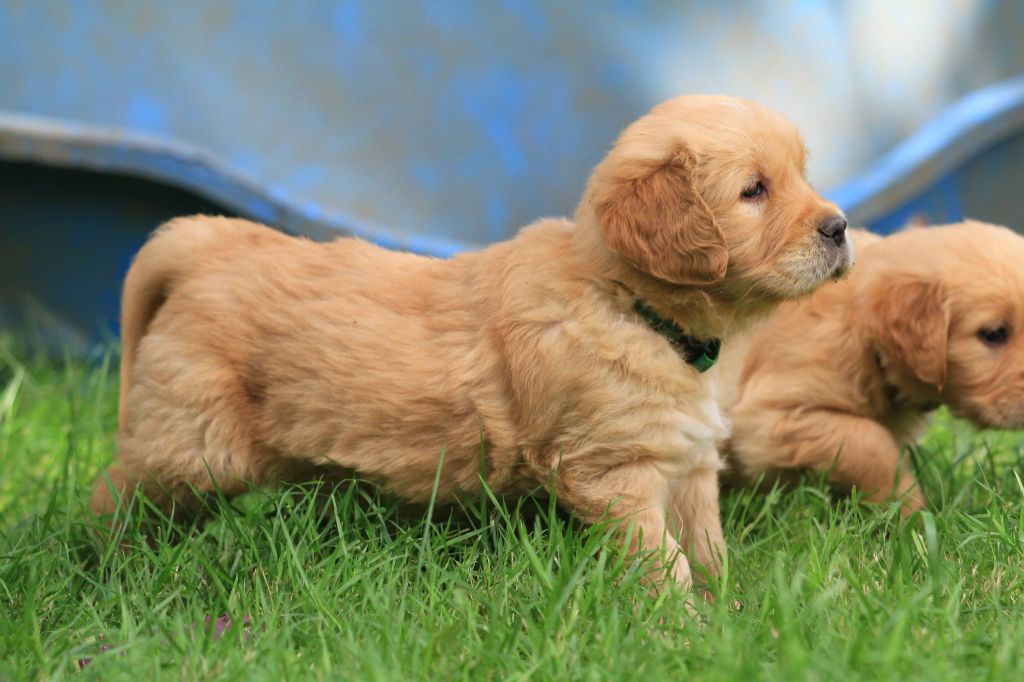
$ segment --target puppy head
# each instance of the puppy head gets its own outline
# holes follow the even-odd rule
[[[683,96],[664,103],[626,129],[591,177],[576,216],[576,225],[597,227],[605,246],[639,270],[673,285],[707,285],[711,291],[736,301],[785,299],[808,293],[828,279],[839,277],[853,262],[852,244],[845,237],[846,220],[838,209],[811,189],[805,178],[806,149],[795,127],[780,115],[748,101],[725,97]]]
[[[1024,239],[1005,228],[973,222],[958,225],[915,230],[890,238],[898,248],[886,249],[906,266],[903,272],[875,278],[870,317],[873,336],[901,388],[912,395],[932,396],[949,405],[954,412],[984,427],[1024,428],[1024,273],[1019,264],[1024,261]]]

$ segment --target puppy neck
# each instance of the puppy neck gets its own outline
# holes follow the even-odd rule
[[[661,316],[672,321],[689,335],[701,338],[723,338],[737,332],[737,311],[726,301],[720,301],[714,286],[680,285],[662,280],[639,269],[608,248],[596,227],[585,223],[577,225],[573,235],[572,248],[576,260],[589,277],[604,283],[616,300],[616,305],[624,311],[632,311],[637,300],[642,300]]]

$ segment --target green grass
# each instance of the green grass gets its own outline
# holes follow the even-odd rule
[[[88,362],[35,360],[11,342],[0,340],[0,678],[152,678],[553,679],[1024,679],[1023,556],[1022,434],[980,433],[941,414],[915,454],[934,510],[904,523],[893,507],[862,508],[855,499],[832,499],[820,481],[812,480],[785,494],[728,493],[722,504],[729,553],[726,574],[711,587],[717,599],[688,612],[685,595],[669,590],[653,598],[639,579],[646,567],[610,548],[606,529],[580,527],[541,503],[485,501],[453,520],[407,519],[366,487],[319,498],[307,489],[252,493],[220,510],[214,521],[171,540],[159,524],[147,537],[132,519],[119,543],[102,540],[84,508],[92,478],[113,454],[116,413],[116,368],[109,355]],[[204,619],[251,616],[252,630],[247,642],[240,626],[216,640]],[[77,659],[93,658],[80,672]]]

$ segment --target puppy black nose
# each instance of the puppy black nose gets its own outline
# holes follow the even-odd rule
[[[845,239],[845,231],[847,227],[847,221],[842,216],[834,216],[827,219],[819,226],[818,231],[823,237],[830,240],[837,246],[843,246]]]

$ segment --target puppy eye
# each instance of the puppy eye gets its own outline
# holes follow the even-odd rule
[[[764,186],[763,182],[759,181],[747,187],[742,191],[741,196],[746,199],[750,199],[758,197],[765,193],[766,190]]]
[[[994,347],[1003,345],[1008,341],[1009,335],[1009,329],[1004,326],[988,329],[982,329],[978,332],[978,336],[981,341],[987,345]]]

